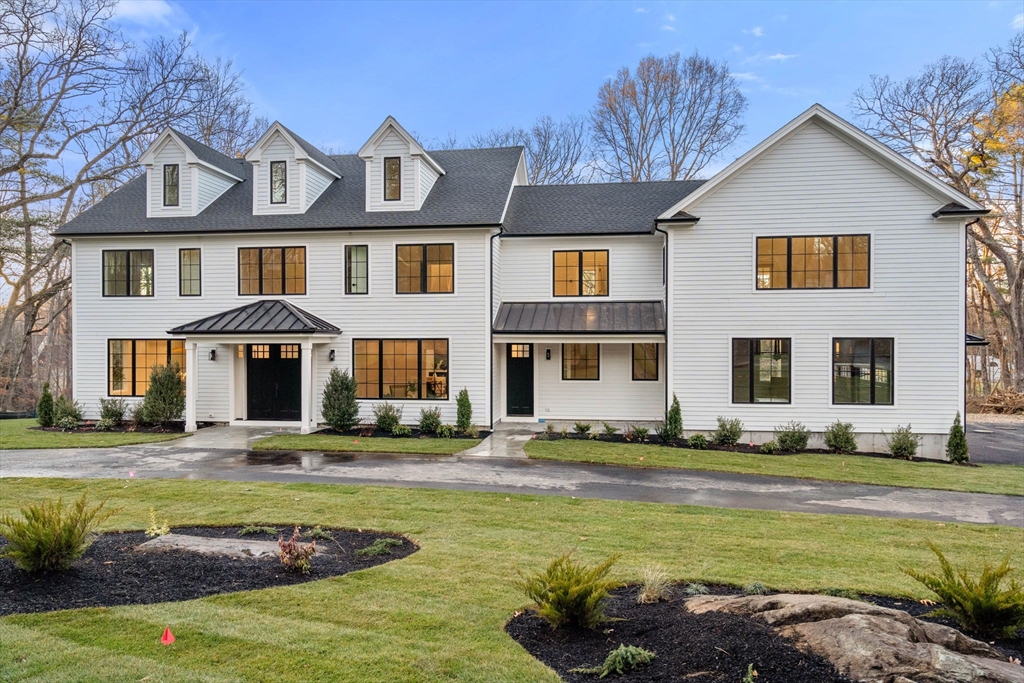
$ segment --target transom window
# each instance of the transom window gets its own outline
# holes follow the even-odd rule
[[[296,344],[283,344],[280,348],[280,357],[283,359],[300,359],[300,345]]]
[[[103,296],[149,297],[154,295],[154,250],[103,250]]]
[[[270,356],[269,345],[263,344],[254,344],[250,346],[250,357],[254,359],[269,359]]]
[[[368,247],[364,245],[350,245],[345,247],[345,294],[368,294]]]
[[[144,396],[149,386],[150,376],[153,368],[175,363],[184,375],[185,363],[184,340],[150,339],[110,339],[108,343],[108,396]]]
[[[836,236],[791,237],[763,237],[757,239],[757,289],[869,288],[870,284],[870,235],[840,235]]]
[[[599,380],[599,344],[588,343],[584,344],[562,344],[562,380]]]
[[[732,360],[733,403],[789,403],[791,378],[790,365],[790,339],[733,339]]]
[[[607,296],[609,288],[608,281],[608,250],[594,250],[592,251],[554,251],[554,296]]]
[[[292,294],[306,294],[306,247],[271,247],[269,248],[239,248],[239,295]]]
[[[658,354],[658,343],[642,343],[640,344],[632,344],[632,379],[635,381],[657,381],[659,377]]]
[[[401,157],[386,157],[384,160],[384,201],[399,201],[401,198]]]
[[[287,204],[287,161],[270,161],[270,204]]]
[[[454,244],[428,244],[424,245],[397,245],[396,289],[398,294],[423,293],[452,293],[454,289]]]
[[[531,344],[511,344],[511,358],[530,358]]]
[[[197,248],[179,249],[179,296],[201,296],[201,250]]]
[[[835,338],[833,342],[833,404],[860,404],[893,405],[893,345],[893,338]]]
[[[175,207],[179,205],[179,164],[165,164],[163,167],[163,206],[170,207]]]
[[[386,398],[420,400],[448,400],[448,384],[449,366],[448,341],[444,339],[358,339],[353,341],[353,366],[357,387],[357,398],[366,399]]]

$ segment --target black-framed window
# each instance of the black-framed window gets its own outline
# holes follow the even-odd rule
[[[181,248],[179,252],[179,296],[201,296],[201,250],[197,248]]]
[[[179,205],[179,184],[180,168],[178,164],[165,164],[163,167],[163,206],[168,207],[175,207]]]
[[[870,288],[870,234],[855,235],[810,236],[790,237],[757,237],[757,289],[827,289]]]
[[[176,363],[183,375],[185,371],[185,359],[184,340],[152,339],[110,339],[108,343],[108,396],[144,396],[149,385],[150,375],[154,367]]]
[[[659,352],[657,343],[634,343],[632,346],[632,379],[635,381],[657,381],[659,378]]]
[[[270,204],[287,204],[287,161],[270,161]]]
[[[155,285],[154,280],[154,250],[106,250],[102,252],[103,268],[103,296],[116,297],[147,297],[154,296]]]
[[[401,201],[401,157],[384,157],[384,201]]]
[[[397,245],[396,250],[396,291],[400,294],[425,293],[454,293],[454,244],[419,244],[417,245]]]
[[[834,404],[851,405],[861,404],[874,405],[892,405],[894,398],[894,340],[890,338],[834,338],[833,343],[833,368],[832,395]]]
[[[607,296],[609,292],[609,283],[608,268],[609,254],[608,250],[581,250],[577,251],[554,251],[553,256],[553,296]]]
[[[306,294],[306,247],[265,247],[263,248],[239,248],[238,253],[239,295],[292,294],[302,295]]]
[[[791,339],[737,339],[732,340],[732,369],[733,403],[791,403]]]
[[[368,245],[346,245],[345,250],[345,294],[368,294]]]
[[[449,370],[449,345],[447,339],[355,339],[353,343],[353,375],[357,383],[357,399],[447,400],[449,396],[448,384]]]
[[[598,343],[571,343],[562,345],[562,380],[600,380],[600,348]]]

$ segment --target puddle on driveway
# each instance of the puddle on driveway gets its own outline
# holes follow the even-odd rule
[[[438,459],[438,456],[415,454],[360,452],[329,452],[291,451],[262,451],[249,450],[242,452],[237,461],[239,465],[248,466],[299,467],[304,471],[316,471],[327,465],[357,461],[383,460],[387,461],[418,459]],[[445,459],[451,456],[440,456]]]

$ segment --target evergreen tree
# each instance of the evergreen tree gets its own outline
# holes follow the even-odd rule
[[[181,373],[180,367],[176,362],[166,366],[157,366],[153,368],[150,377],[150,383],[143,402],[143,417],[147,423],[156,424],[165,424],[181,420],[185,410],[185,383]]]
[[[358,422],[359,407],[356,400],[357,382],[347,371],[341,372],[336,367],[331,370],[328,381],[324,389],[322,405],[322,412],[325,423],[337,431],[345,431],[354,427]]]
[[[42,393],[37,404],[37,420],[39,425],[43,427],[52,427],[54,423],[54,400],[50,390],[50,386],[48,382],[43,384]]]
[[[953,424],[949,432],[946,450],[947,456],[951,462],[959,464],[967,463],[969,459],[968,446],[964,429],[962,425],[960,412],[958,410]]]
[[[457,396],[457,417],[456,426],[458,430],[463,433],[467,433],[472,425],[472,408],[470,399],[467,388],[463,388]]]
[[[666,440],[671,441],[677,440],[682,436],[683,428],[681,413],[681,407],[675,394],[673,394],[673,400],[670,409],[666,412],[664,425],[662,430],[663,436]]]

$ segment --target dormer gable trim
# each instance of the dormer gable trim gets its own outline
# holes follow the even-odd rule
[[[172,141],[181,149],[185,156],[186,164],[201,167],[236,182],[242,182],[243,179],[201,159],[195,154],[191,148],[179,135],[173,128],[166,128],[140,158],[140,164],[146,166],[155,166],[155,158],[164,147]]]
[[[251,163],[260,163],[265,148],[276,134],[280,134],[293,148],[297,162],[310,163],[334,178],[339,180],[342,176],[337,169],[318,159],[309,152],[310,145],[293,133],[279,122],[275,121],[246,154],[245,159]]]
[[[445,171],[423,148],[413,136],[400,125],[394,117],[389,115],[362,147],[358,150],[357,155],[365,160],[372,160],[376,148],[388,133],[392,130],[408,144],[411,156],[422,160],[439,175],[444,175]]]

